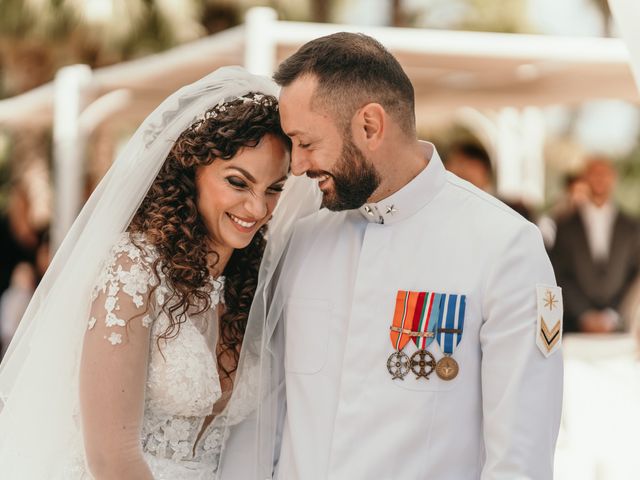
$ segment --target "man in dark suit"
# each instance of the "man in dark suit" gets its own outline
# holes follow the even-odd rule
[[[30,202],[26,191],[21,184],[16,184],[10,189],[8,206],[6,214],[0,213],[0,298],[9,287],[11,278],[15,267],[22,262],[33,264],[35,260],[35,255],[38,244],[38,236],[30,221]],[[7,345],[2,345],[2,338],[0,338],[0,352],[6,350]],[[2,319],[0,315],[0,331],[2,331]]]
[[[638,222],[618,210],[612,198],[616,182],[616,173],[610,161],[602,157],[593,157],[588,162],[583,176],[590,189],[590,199],[558,224],[556,241],[550,255],[555,269],[558,285],[563,288],[565,314],[564,331],[569,332],[605,333],[623,330],[623,323],[619,313],[619,306],[632,285],[640,269],[640,234]]]

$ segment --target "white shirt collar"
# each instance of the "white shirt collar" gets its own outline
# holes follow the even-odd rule
[[[613,202],[608,202],[599,207],[591,202],[587,202],[582,206],[580,210],[587,239],[592,258],[598,261],[605,261],[609,258],[614,224],[617,212],[617,210]]]
[[[427,166],[413,179],[398,191],[386,198],[376,203],[367,203],[358,209],[361,215],[370,222],[388,225],[405,219],[413,215],[430,202],[446,182],[446,175],[444,166],[433,144],[426,142],[420,141],[426,158],[430,157]]]
[[[600,206],[598,206],[591,201],[587,201],[582,205],[581,209],[583,214],[592,215],[600,215],[609,217],[614,215],[616,212],[616,208],[613,202],[609,201]]]

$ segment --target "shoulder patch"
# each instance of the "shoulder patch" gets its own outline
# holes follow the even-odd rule
[[[544,285],[536,285],[537,303],[537,315],[536,344],[544,356],[548,357],[560,348],[562,341],[562,330],[563,308],[562,292],[560,287]]]

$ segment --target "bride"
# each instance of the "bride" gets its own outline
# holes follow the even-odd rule
[[[59,250],[32,301],[0,369],[0,471],[3,479],[232,479],[271,478],[277,447],[278,424],[282,414],[282,350],[274,320],[282,307],[271,304],[266,316],[271,280],[295,220],[317,206],[317,195],[304,178],[287,180],[291,143],[280,128],[275,85],[268,79],[251,75],[239,67],[223,68],[172,95],[143,122],[85,206]],[[266,230],[283,188],[285,193],[266,234]]]

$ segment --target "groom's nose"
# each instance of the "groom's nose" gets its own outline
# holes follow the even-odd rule
[[[292,153],[291,162],[291,171],[294,175],[299,176],[304,174],[311,168],[311,164],[308,153],[303,149],[294,146]]]

